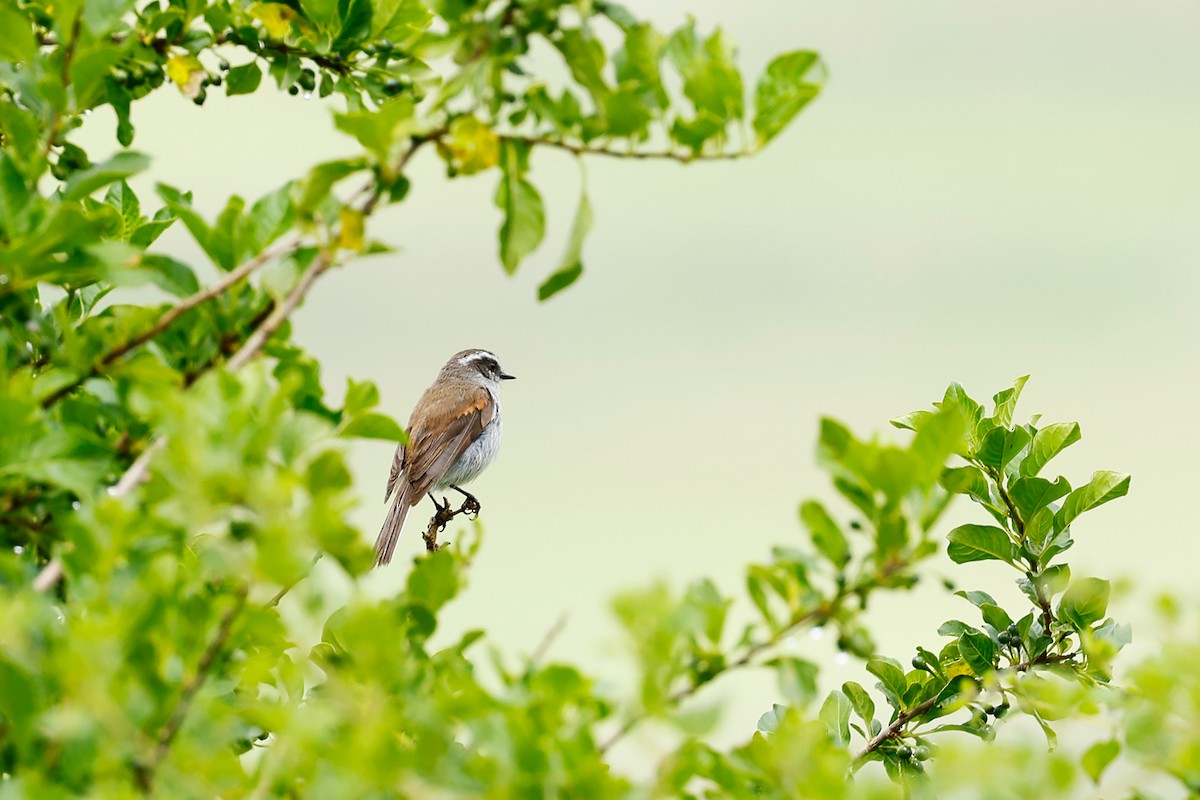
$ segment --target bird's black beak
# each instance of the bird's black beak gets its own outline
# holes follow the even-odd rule
[[[516,376],[501,372],[498,377],[502,380],[511,380],[516,378]]]

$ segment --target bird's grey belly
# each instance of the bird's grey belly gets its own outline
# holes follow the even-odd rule
[[[486,426],[481,434],[450,467],[446,474],[435,486],[440,489],[452,485],[461,485],[472,481],[490,464],[498,452],[501,436],[501,420],[498,413],[493,421]]]

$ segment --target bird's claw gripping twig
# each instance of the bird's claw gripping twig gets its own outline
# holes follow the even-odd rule
[[[431,518],[423,537],[428,552],[434,552],[446,544],[437,542],[437,534],[445,529],[448,524],[457,516],[461,514],[467,514],[472,519],[476,519],[481,509],[481,505],[477,499],[469,493],[456,486],[450,486],[455,490],[464,495],[464,501],[458,509],[451,511],[451,505],[444,496],[440,504],[431,494],[430,498],[434,503],[436,510],[435,515]]]

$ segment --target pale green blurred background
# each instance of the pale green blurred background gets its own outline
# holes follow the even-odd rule
[[[744,565],[776,544],[801,542],[795,506],[805,496],[832,497],[812,458],[818,416],[835,415],[861,432],[897,437],[885,420],[936,400],[952,379],[983,400],[1021,374],[1033,373],[1018,414],[1080,420],[1085,438],[1060,460],[1074,483],[1101,467],[1134,473],[1130,497],[1089,515],[1076,532],[1075,573],[1134,577],[1140,587],[1111,608],[1123,620],[1147,621],[1146,598],[1166,588],[1196,599],[1197,426],[1200,217],[1200,6],[1193,2],[824,2],[628,2],[634,11],[670,28],[694,13],[705,29],[719,21],[740,47],[740,63],[752,77],[780,50],[819,49],[831,69],[827,90],[765,153],[750,162],[689,166],[594,159],[587,165],[597,218],[580,283],[544,306],[534,300],[538,283],[555,268],[577,199],[578,171],[570,156],[538,152],[532,177],[547,198],[550,233],[545,247],[509,279],[496,259],[495,175],[449,182],[432,151],[413,164],[414,190],[407,201],[378,215],[369,232],[403,248],[326,276],[296,318],[296,337],[323,360],[327,386],[339,396],[347,375],[378,382],[386,410],[402,421],[448,355],[466,346],[492,348],[518,380],[504,387],[505,440],[500,459],[475,486],[488,534],[467,595],[445,614],[443,634],[483,626],[507,652],[531,652],[563,612],[570,616],[550,655],[579,661],[617,687],[626,675],[606,605],[613,592],[665,577],[677,585],[706,574],[739,593]],[[318,104],[265,91],[246,99],[212,93],[203,110],[167,90],[135,109],[136,147],[154,155],[153,178],[194,189],[200,206],[213,212],[229,193],[258,196],[316,162],[353,151]],[[910,596],[883,597],[869,612],[881,651],[906,660],[946,616],[968,616],[967,603],[946,597],[934,582]],[[765,674],[749,674],[714,686],[709,696],[729,700],[721,738],[742,739],[778,694]],[[373,538],[386,511],[380,501],[393,447],[367,442],[353,448],[364,536]],[[389,592],[403,582],[429,507],[413,513],[397,562],[371,579],[372,591]],[[831,667],[822,680],[868,679],[857,664],[835,663],[829,636],[802,638],[793,649]],[[971,564],[955,571],[968,584],[1016,601],[1008,574]],[[97,113],[85,134],[111,138],[111,118]],[[200,263],[187,237],[173,230],[168,246]],[[1134,648],[1154,649],[1154,628],[1141,626]],[[964,503],[955,518],[979,519]]]

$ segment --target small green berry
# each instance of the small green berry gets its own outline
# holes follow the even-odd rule
[[[922,761],[928,760],[931,756],[931,752],[929,747],[923,745],[916,748],[914,754],[917,760]]]
[[[223,72],[228,72],[231,67],[230,63],[223,58],[218,61],[218,68]]]
[[[201,88],[197,95],[193,99],[193,103],[198,106],[202,106],[206,99],[206,92],[204,88]]]
[[[897,750],[897,755],[900,759],[905,760],[909,759],[913,753],[911,747],[901,745]]]
[[[1003,631],[999,633],[997,638],[999,643],[1002,645],[1008,645],[1011,641],[1012,638],[1008,631]]]
[[[299,74],[298,83],[304,91],[312,91],[315,87],[315,76],[312,70],[306,69]]]
[[[291,85],[287,90],[288,94],[294,96],[299,94],[299,87],[295,85]]]
[[[403,87],[399,80],[395,78],[389,78],[384,82],[383,86],[385,93],[392,96],[399,94]]]

